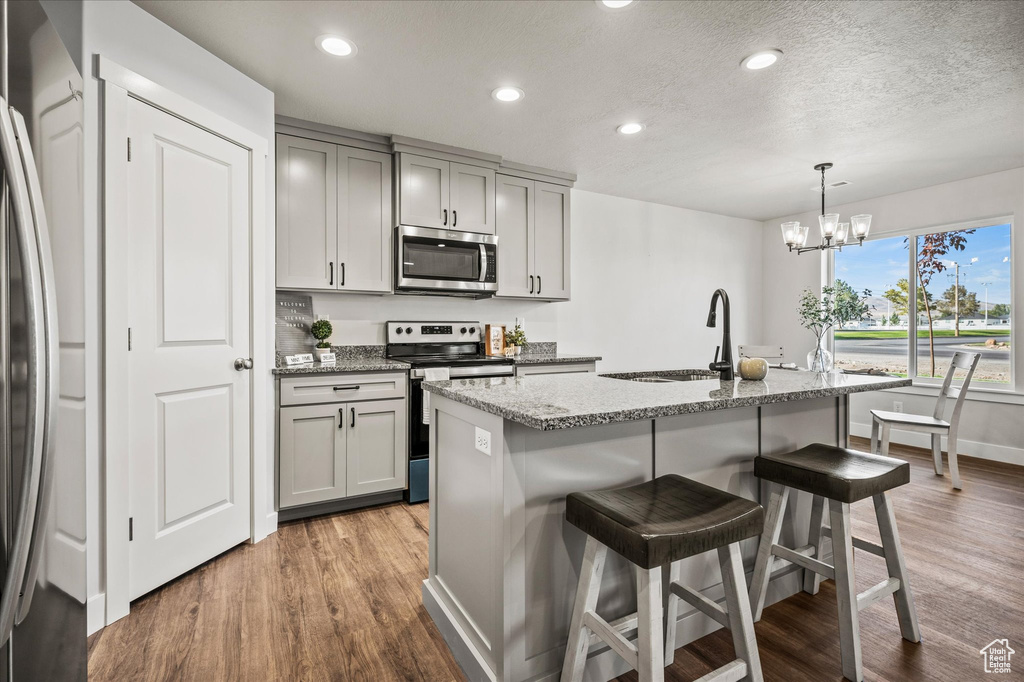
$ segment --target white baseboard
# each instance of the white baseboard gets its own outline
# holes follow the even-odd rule
[[[1024,448],[1018,448],[967,440],[958,439],[958,454],[994,461],[1024,466]],[[893,430],[891,434],[891,442],[930,450],[931,446],[930,435],[923,433]],[[850,423],[850,435],[871,438],[871,424]],[[945,451],[945,438],[942,446]]]
[[[267,525],[266,527],[268,536],[276,532],[278,528],[278,511],[274,511],[267,514]]]
[[[105,593],[99,593],[87,599],[87,635],[91,635],[105,627],[106,596]]]

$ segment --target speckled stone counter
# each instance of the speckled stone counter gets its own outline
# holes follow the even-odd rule
[[[584,355],[572,355],[555,352],[548,353],[538,352],[533,352],[529,353],[523,353],[515,358],[516,365],[553,364],[592,363],[602,359],[602,356]]]
[[[423,383],[424,388],[433,393],[526,426],[545,431],[647,419],[749,406],[843,395],[851,393],[908,386],[912,381],[902,378],[846,375],[833,373],[824,375],[801,371],[771,370],[764,381],[742,381],[721,382],[716,376],[703,380],[660,383],[644,383],[590,374],[461,380]]]
[[[336,362],[331,364],[322,364],[318,362],[292,366],[285,366],[283,358],[279,355],[277,359],[278,365],[272,372],[276,375],[324,374],[349,372],[398,371],[408,371],[411,366],[407,363],[390,359],[385,357],[385,347],[381,345],[355,345],[351,346],[333,346],[337,358]]]

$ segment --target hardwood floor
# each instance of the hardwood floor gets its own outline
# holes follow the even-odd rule
[[[134,603],[130,615],[90,637],[89,674],[92,681],[115,680],[460,680],[464,678],[420,602],[420,584],[427,574],[427,506],[397,504],[286,524],[261,544],[240,546]],[[866,680],[930,680],[956,682],[986,678],[978,649],[1001,637],[1022,653],[1024,644],[1024,468],[961,457],[964,491],[952,491],[949,478],[933,475],[929,452],[895,446],[892,453],[912,462],[912,481],[892,493],[923,635],[921,645],[902,641],[893,606],[886,600],[860,613]],[[756,629],[765,679],[791,682],[841,679],[833,581],[825,581],[815,598],[802,593],[766,609]],[[729,634],[722,629],[678,651],[665,679],[670,682],[695,679],[734,658]],[[856,566],[859,590],[884,578],[884,560],[858,551]],[[878,541],[871,500],[853,505],[855,535]],[[1011,673],[1002,679],[1019,679],[1024,671],[1024,652]],[[637,680],[632,672],[619,679]]]

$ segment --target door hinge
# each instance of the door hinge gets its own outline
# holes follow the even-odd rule
[[[132,329],[129,327],[127,330],[127,345],[128,351],[132,351]]]
[[[133,541],[133,517],[129,517],[129,541]]]
[[[128,138],[127,139],[127,161],[131,163],[131,141],[130,137]]]

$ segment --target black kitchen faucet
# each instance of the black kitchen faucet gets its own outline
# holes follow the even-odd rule
[[[712,328],[716,326],[716,317],[717,303],[720,297],[723,305],[724,320],[722,345],[716,348],[714,361],[709,366],[709,370],[720,371],[720,379],[731,381],[734,377],[731,342],[730,317],[730,306],[728,294],[724,289],[717,289],[712,296],[707,326]],[[720,362],[718,353],[724,348]]]

